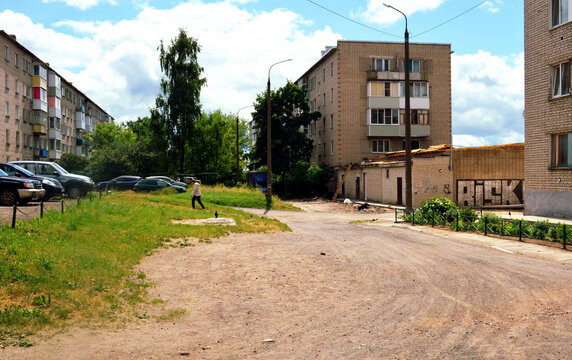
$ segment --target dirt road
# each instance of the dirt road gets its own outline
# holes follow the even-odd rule
[[[150,290],[150,298],[161,298],[165,303],[141,309],[148,315],[119,330],[98,330],[76,329],[56,336],[27,349],[9,348],[0,351],[0,358],[9,359],[403,359],[570,359],[572,355],[572,253],[561,250],[482,237],[393,224],[391,214],[344,211],[324,203],[301,204],[308,212],[271,212],[267,214],[289,224],[293,231],[288,233],[256,234],[237,234],[208,243],[195,241],[193,247],[166,247],[144,261],[139,267],[158,285]],[[372,224],[350,222],[375,218],[379,220]],[[168,315],[185,313],[179,317]]]

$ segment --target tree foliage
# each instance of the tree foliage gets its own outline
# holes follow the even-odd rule
[[[187,156],[187,162],[185,168],[190,170],[191,173],[202,173],[209,172],[218,174],[216,181],[230,185],[236,183],[236,123],[237,119],[234,115],[224,114],[219,110],[208,114],[203,113],[200,118],[195,124],[193,141],[189,146]],[[243,169],[244,165],[244,147],[248,140],[247,125],[243,121],[239,123],[239,158],[241,162],[238,169]]]
[[[66,153],[61,156],[61,158],[56,162],[69,172],[79,174],[86,174],[88,170],[89,161],[86,157],[70,153]]]
[[[200,90],[207,80],[202,77],[203,68],[199,66],[197,56],[200,51],[200,47],[195,39],[188,36],[184,30],[180,29],[177,38],[171,41],[171,45],[166,48],[162,40],[159,47],[160,55],[159,59],[161,68],[165,76],[161,81],[161,94],[157,95],[155,114],[152,114],[152,118],[158,116],[164,121],[169,153],[172,162],[177,166],[180,173],[184,173],[185,155],[186,146],[192,138],[193,125],[200,116],[201,112],[200,99]]]
[[[302,129],[321,116],[320,112],[311,112],[306,98],[307,92],[306,87],[301,87],[289,82],[283,87],[271,92],[271,131],[272,167],[273,173],[279,174],[284,181],[288,173],[292,172],[298,162],[309,162],[313,146],[312,140],[303,133]],[[267,95],[265,91],[257,97],[253,114],[254,127],[257,133],[257,140],[251,154],[253,168],[258,168],[266,164],[267,146]]]

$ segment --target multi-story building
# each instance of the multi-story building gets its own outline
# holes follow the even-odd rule
[[[0,62],[0,76],[4,75],[5,89],[0,94],[0,103],[5,106],[4,121],[0,122],[0,162],[5,162],[18,160],[37,159],[53,161],[59,159],[64,152],[85,156],[89,155],[83,141],[83,135],[87,132],[91,132],[97,123],[114,121],[112,117],[104,111],[84,94],[63,78],[45,62],[40,59],[18,42],[15,36],[0,30],[0,46],[4,51],[4,58]]]
[[[571,82],[572,36],[572,0],[524,0],[525,27],[525,184],[525,214],[530,215],[550,216],[572,218],[572,105]]]
[[[387,42],[339,41],[335,47],[327,47],[322,53],[321,59],[309,69],[297,80],[297,85],[307,85],[311,110],[320,112],[323,117],[303,130],[314,140],[312,163],[324,163],[334,167],[338,172],[337,181],[348,164],[366,161],[383,153],[405,149],[405,81],[404,44]],[[411,115],[412,148],[427,148],[433,145],[451,143],[451,50],[449,44],[430,44],[410,43],[410,73]]]

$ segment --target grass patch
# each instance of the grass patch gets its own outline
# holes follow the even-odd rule
[[[230,188],[222,186],[201,186],[201,190],[203,203],[207,201],[214,204],[237,207],[252,208],[257,208],[262,209],[266,208],[266,195],[262,192],[258,190],[250,188]],[[276,196],[272,196],[272,209],[277,210],[285,210],[300,211],[302,210],[290,204],[284,202]]]
[[[119,192],[93,201],[83,200],[80,205],[68,207],[63,215],[58,211],[46,211],[43,218],[18,223],[15,229],[4,227],[0,228],[0,345],[29,346],[29,335],[41,330],[57,329],[64,325],[76,323],[92,325],[126,318],[126,309],[144,301],[148,285],[145,274],[136,272],[132,269],[143,258],[171,239],[195,238],[212,240],[232,232],[289,231],[288,227],[275,220],[254,216],[219,204],[222,200],[216,194],[225,192],[205,189],[203,199],[208,211],[190,210],[190,194],[161,193],[139,194],[132,192]],[[174,224],[170,220],[213,217],[216,210],[220,217],[233,217],[237,224],[232,226],[194,226]],[[235,198],[248,198],[247,194]],[[212,203],[209,199],[217,199],[217,203]]]

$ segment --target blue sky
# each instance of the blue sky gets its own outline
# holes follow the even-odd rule
[[[402,15],[383,6],[383,0],[327,1],[323,0],[242,0],[210,1],[202,0],[2,0],[0,4],[0,29],[16,35],[20,42],[72,82],[119,121],[132,120],[147,115],[159,90],[158,84],[161,77],[157,49],[160,40],[169,43],[181,26],[203,46],[198,60],[205,70],[208,86],[202,90],[201,101],[206,112],[221,108],[226,113],[236,113],[238,109],[253,102],[257,94],[265,88],[268,66],[287,57],[295,60],[272,69],[272,87],[282,86],[286,79],[296,80],[306,69],[319,60],[320,52],[326,45],[335,45],[337,39],[399,42],[403,40],[404,22]],[[454,145],[467,146],[522,142],[524,138],[523,101],[524,96],[523,23],[523,2],[503,0],[384,0],[407,14],[411,42],[452,44],[452,92]],[[241,117],[248,117],[248,110],[240,112]]]

